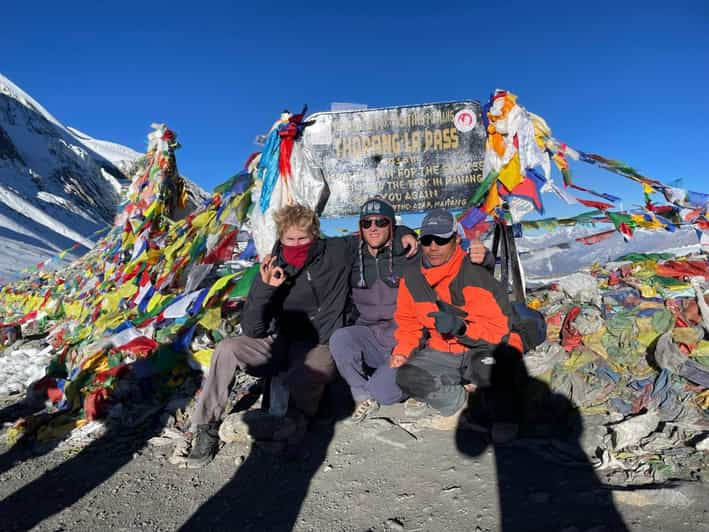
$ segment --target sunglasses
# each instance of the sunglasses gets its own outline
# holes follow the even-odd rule
[[[420,237],[419,241],[422,246],[426,247],[430,246],[434,241],[437,246],[443,246],[451,242],[451,241],[456,235],[454,234],[448,237],[443,237],[432,235],[427,235]]]
[[[369,229],[373,224],[379,228],[384,228],[390,225],[390,221],[388,218],[378,218],[374,219],[368,219],[360,220],[359,224],[362,229]]]

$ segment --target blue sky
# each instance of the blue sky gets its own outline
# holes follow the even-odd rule
[[[184,147],[178,154],[180,172],[209,189],[240,169],[254,146],[255,136],[266,131],[284,107],[296,111],[306,102],[312,111],[328,110],[331,102],[361,102],[373,107],[473,98],[484,101],[495,88],[505,88],[517,94],[522,105],[545,118],[558,138],[577,148],[623,160],[647,175],[668,182],[681,177],[686,188],[709,192],[709,30],[709,5],[705,2],[515,2],[362,2],[347,4],[308,2],[174,2],[14,2],[3,6],[3,48],[0,71],[33,96],[63,122],[99,138],[116,141],[142,151],[150,122],[164,121],[176,130]],[[573,166],[576,183],[626,198],[626,206],[641,201],[640,186],[579,163]],[[580,208],[564,206],[545,195],[548,215],[564,216],[582,212]]]

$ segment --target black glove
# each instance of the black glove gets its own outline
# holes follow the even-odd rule
[[[428,316],[434,318],[436,330],[443,335],[452,335],[459,336],[465,333],[466,324],[460,317],[445,311],[434,312],[428,313]]]

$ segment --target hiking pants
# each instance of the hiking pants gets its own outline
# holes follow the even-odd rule
[[[451,416],[466,405],[468,395],[463,386],[463,379],[462,356],[430,349],[424,349],[411,355],[408,361],[397,370],[397,383],[405,394],[425,402],[444,416]]]
[[[443,415],[449,417],[467,404],[468,395],[463,386],[464,356],[428,349],[424,349],[411,355],[409,359],[397,372],[397,382],[404,393],[423,401]],[[520,423],[522,412],[523,391],[526,384],[526,375],[520,353],[515,348],[500,348],[495,351],[495,364],[492,371],[491,386],[485,389],[480,389],[475,392],[489,396],[492,402],[492,414],[495,421]]]
[[[216,347],[212,356],[208,375],[204,383],[191,420],[191,427],[220,420],[227,405],[231,384],[238,369],[257,377],[271,376],[280,373],[281,368],[285,370],[285,380],[296,407],[309,416],[314,415],[327,383],[331,382],[336,374],[336,368],[327,345],[281,340],[270,337],[256,339],[245,336],[239,336],[222,340]]]
[[[330,350],[339,371],[342,376],[349,385],[354,399],[357,402],[372,398],[381,404],[387,405],[396,403],[403,399],[403,394],[396,382],[397,369],[389,367],[391,349],[384,346],[379,342],[371,328],[366,326],[357,325],[338,329],[332,336],[330,340]]]

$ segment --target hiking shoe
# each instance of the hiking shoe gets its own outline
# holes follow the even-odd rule
[[[218,434],[220,440],[226,443],[248,443],[254,440],[263,441],[281,441],[289,438],[297,431],[297,424],[295,420],[287,416],[274,416],[263,410],[249,410],[232,414],[226,417],[219,428]]]
[[[427,405],[425,402],[412,398],[410,398],[405,401],[404,406],[404,413],[406,417],[412,418],[416,418],[420,417],[424,415],[427,409]]]
[[[503,444],[508,443],[517,438],[519,431],[519,425],[516,423],[494,422],[492,428],[491,433],[491,437],[494,444]]]
[[[461,408],[459,411],[452,415],[448,416],[436,415],[430,419],[430,427],[435,430],[444,431],[451,431],[457,429],[461,422],[461,419],[464,414],[464,408]]]
[[[191,450],[185,461],[186,468],[196,469],[200,468],[211,462],[218,450],[218,437],[214,426],[210,424],[198,425],[196,432],[193,434]]]
[[[369,416],[380,408],[379,403],[375,400],[370,398],[356,403],[354,411],[352,415],[347,421],[348,424],[356,424],[362,422]]]
[[[463,406],[456,412],[449,416],[445,416],[438,414],[434,416],[421,419],[416,421],[417,428],[430,428],[435,430],[444,431],[463,430],[481,432],[488,432],[486,428],[480,426],[474,423],[469,419],[467,407]]]
[[[186,439],[182,438],[176,442],[172,453],[168,459],[168,463],[179,466],[184,466],[189,456],[190,448],[190,444]]]

